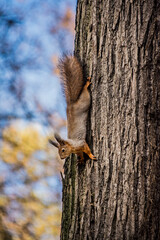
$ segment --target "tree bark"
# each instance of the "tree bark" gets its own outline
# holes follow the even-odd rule
[[[92,81],[91,90],[92,103],[87,126],[88,130],[87,141],[98,161],[87,160],[84,166],[78,165],[75,156],[67,160],[64,165],[65,175],[63,182],[63,206],[61,240],[107,240],[114,239],[118,240],[125,239],[152,239],[156,240],[160,239],[160,4],[159,0],[80,0],[77,5],[76,24],[75,52],[81,60],[86,77],[91,76]]]

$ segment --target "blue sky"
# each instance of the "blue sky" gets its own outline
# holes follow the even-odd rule
[[[53,67],[52,56],[61,56],[64,51],[73,51],[73,34],[66,34],[65,30],[55,34],[51,34],[50,28],[56,27],[57,19],[62,17],[66,11],[66,7],[70,7],[74,13],[77,5],[75,0],[0,0],[0,20],[2,24],[0,24],[0,114],[16,115],[20,118],[9,122],[14,125],[16,129],[32,124],[39,129],[38,131],[44,135],[49,133],[50,129],[45,123],[45,116],[36,110],[35,100],[37,100],[43,108],[51,113],[58,113],[61,117],[66,118],[66,105],[58,77],[53,74]],[[35,164],[35,172],[40,178],[28,186],[25,182],[26,176],[25,168],[19,169],[15,172],[12,168],[13,166],[4,162],[0,158],[0,174],[4,183],[4,190],[3,195],[10,196],[14,203],[14,198],[26,195],[31,191],[46,204],[59,200],[61,195],[62,189],[59,171],[52,168],[52,162],[51,165],[49,175],[46,174],[47,170],[42,163],[46,156],[44,151],[38,150],[31,158],[28,164]],[[35,113],[35,119],[24,119],[24,110],[22,107],[21,97],[18,101],[11,88],[13,81],[14,87],[20,91],[22,85],[22,95],[29,110]],[[17,19],[18,16],[19,21],[14,27],[6,28],[5,24],[5,18]],[[28,63],[23,65],[19,70],[14,72],[10,67],[9,63],[13,64],[17,62],[23,63],[28,58]],[[8,124],[7,119],[0,119],[0,133],[4,126]],[[45,159],[48,161],[56,160],[55,153],[51,159]],[[66,135],[64,128],[61,134]],[[21,214],[20,209],[15,214]],[[1,10],[5,14],[1,15]],[[0,141],[1,148],[2,141]],[[14,206],[13,208],[13,215],[14,213]]]
[[[7,79],[14,77],[17,79],[18,85],[23,82],[25,91],[24,92],[24,98],[31,110],[34,111],[35,106],[34,103],[35,99],[38,99],[39,103],[46,109],[50,111],[57,111],[62,117],[66,118],[65,109],[65,102],[59,80],[53,73],[53,67],[52,58],[54,55],[61,56],[63,51],[72,51],[73,47],[73,37],[71,34],[61,33],[61,37],[64,37],[64,49],[62,49],[59,43],[58,34],[50,34],[50,28],[57,25],[57,13],[58,11],[58,16],[63,15],[68,5],[75,13],[76,5],[76,0],[59,1],[53,0],[3,0],[0,4],[5,10],[9,12],[11,16],[18,15],[22,21],[17,27],[8,31],[8,40],[14,45],[19,38],[21,38],[21,42],[17,46],[15,53],[17,61],[24,61],[22,60],[33,56],[36,60],[34,64],[28,67],[23,67],[17,75],[13,76],[13,73],[5,69],[5,73],[3,72]],[[10,113],[14,110],[19,116],[23,116],[23,110],[21,107],[21,102],[17,103],[17,99],[7,90],[7,86],[2,79],[0,93],[0,111],[6,113]]]

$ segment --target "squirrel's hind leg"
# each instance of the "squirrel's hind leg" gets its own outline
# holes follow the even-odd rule
[[[91,77],[88,77],[87,80],[86,85],[85,83],[84,89],[88,89],[89,85],[90,87],[91,81]]]
[[[88,110],[90,105],[90,94],[88,90],[88,86],[90,85],[90,81],[87,81],[84,87],[83,88],[83,89],[81,93],[81,94],[78,99],[74,105],[74,107],[76,110],[77,108],[79,112],[80,111],[84,112]]]

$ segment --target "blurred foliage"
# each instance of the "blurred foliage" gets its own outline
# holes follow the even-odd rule
[[[1,160],[0,164],[1,168],[0,173],[0,185],[1,189],[0,200],[0,208],[3,208],[2,220],[4,225],[12,234],[14,240],[43,239],[53,239],[53,236],[59,236],[60,229],[61,207],[61,189],[59,189],[60,180],[58,172],[62,169],[62,161],[58,159],[56,149],[47,147],[48,139],[41,131],[40,126],[36,126],[32,124],[20,128],[20,122],[15,128],[15,124],[14,124],[5,128],[2,133],[3,139],[1,143],[1,151],[0,156]],[[53,162],[53,158],[57,160]]]
[[[54,86],[59,83],[54,76],[57,61],[51,61],[62,53],[68,51],[72,51],[73,46],[74,26],[74,21],[73,2],[75,5],[75,0],[60,1],[50,0],[25,0],[21,1],[17,0],[1,0],[0,3],[0,81],[0,123],[12,119],[18,118],[37,119],[48,124],[47,120],[48,112],[52,114],[55,110],[59,110],[51,100],[52,94],[50,90],[52,86],[54,93]],[[46,116],[42,115],[37,106],[37,101],[43,110],[43,115],[46,110]],[[32,89],[36,87],[35,83],[37,81],[39,88],[37,88],[37,96]],[[46,97],[46,101],[42,100]],[[16,108],[16,111],[12,110]]]
[[[0,110],[0,240],[59,240],[61,211],[61,186],[60,171],[63,172],[62,166],[63,162],[57,157],[57,150],[48,145],[48,135],[50,135],[53,128],[57,132],[64,131],[66,123],[64,116],[64,101],[57,76],[58,72],[57,68],[58,56],[62,53],[67,51],[71,52],[73,47],[74,27],[74,12],[76,0],[1,0],[0,3]]]

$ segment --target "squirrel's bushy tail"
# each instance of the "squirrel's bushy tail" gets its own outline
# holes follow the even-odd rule
[[[84,82],[82,68],[79,61],[78,60],[75,56],[71,56],[71,55],[69,56],[64,56],[59,62],[58,68],[59,68],[63,84],[65,94],[67,103],[68,104],[72,103],[77,101],[77,100],[80,95],[82,89],[84,85]]]

